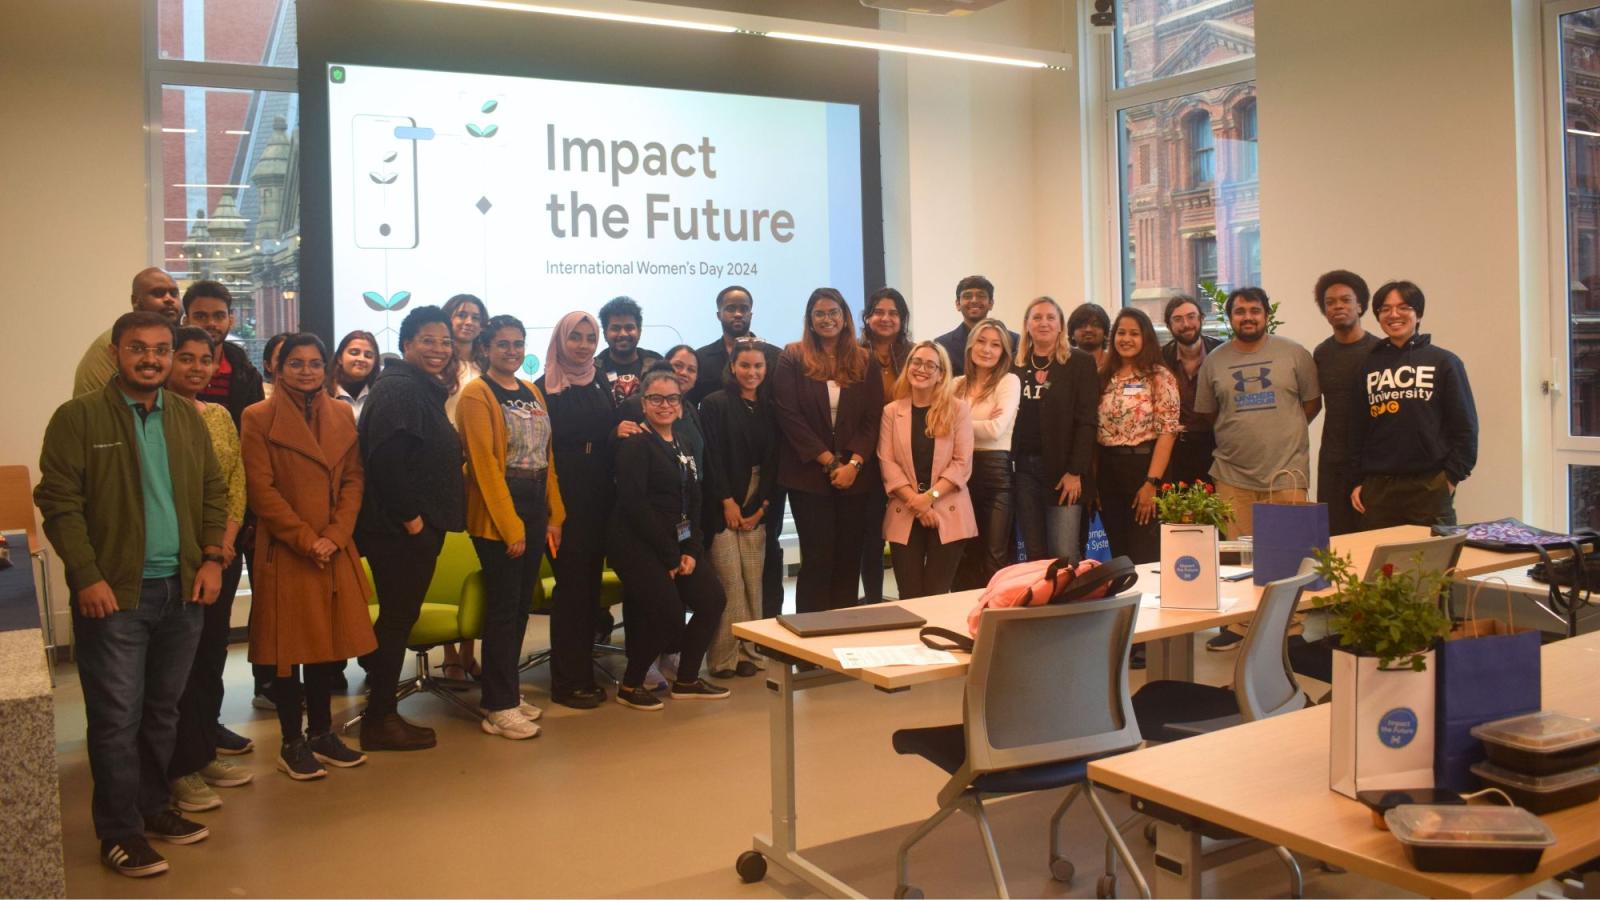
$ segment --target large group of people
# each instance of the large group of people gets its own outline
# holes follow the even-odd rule
[[[296,781],[364,763],[368,752],[428,749],[435,732],[398,714],[395,694],[409,638],[448,532],[467,532],[478,557],[487,602],[479,641],[447,646],[444,665],[481,682],[482,731],[512,740],[538,736],[541,712],[518,689],[518,661],[543,561],[552,567],[550,683],[553,703],[590,710],[610,699],[634,711],[728,697],[733,680],[759,673],[763,657],[733,636],[732,625],[781,611],[785,569],[778,538],[789,508],[801,550],[794,605],[811,612],[883,599],[885,544],[900,599],[979,587],[1018,559],[1080,558],[1097,514],[1113,553],[1146,563],[1160,558],[1156,496],[1165,484],[1205,481],[1235,505],[1232,537],[1250,535],[1252,501],[1306,498],[1310,472],[1309,423],[1326,410],[1316,483],[1335,532],[1402,523],[1453,523],[1453,492],[1476,462],[1478,422],[1462,361],[1419,332],[1426,301],[1418,285],[1396,280],[1372,292],[1357,274],[1336,269],[1317,280],[1313,300],[1333,332],[1314,352],[1272,332],[1273,303],[1259,287],[1239,287],[1225,299],[1226,339],[1205,334],[1209,302],[1176,295],[1162,309],[1165,346],[1145,311],[1031,299],[1014,332],[994,314],[995,285],[979,274],[956,284],[957,326],[928,340],[914,337],[908,300],[892,286],[875,291],[856,308],[834,287],[812,291],[794,342],[757,339],[753,292],[731,284],[713,298],[722,336],[704,347],[640,348],[644,308],[628,296],[559,318],[536,383],[524,379],[527,329],[468,293],[407,312],[391,359],[367,331],[345,334],[332,351],[312,333],[277,335],[266,343],[261,373],[228,334],[234,323],[227,287],[201,280],[182,292],[166,271],[147,269],[134,278],[130,310],[88,349],[44,437],[36,502],[68,576],[94,783],[93,817],[105,864],[127,875],[155,874],[168,865],[146,838],[187,844],[210,832],[185,814],[222,805],[214,788],[243,784],[251,773],[228,761],[254,745],[219,722],[231,605],[246,566],[251,586],[249,649],[259,706],[276,711],[283,735],[275,766]],[[594,680],[593,645],[610,640],[614,621],[600,599],[607,566],[622,584],[627,664],[613,697]],[[349,659],[360,659],[369,694],[354,747],[333,729],[331,701]],[[1209,646],[1225,650],[1239,639],[1226,630]],[[1361,325],[1371,305],[1378,333]]]

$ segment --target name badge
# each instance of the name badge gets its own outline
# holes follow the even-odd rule
[[[1132,396],[1141,393],[1144,389],[1144,383],[1140,382],[1128,382],[1123,384],[1122,392],[1126,396]]]
[[[680,543],[690,540],[691,536],[691,522],[686,518],[679,521],[676,527],[677,539]]]

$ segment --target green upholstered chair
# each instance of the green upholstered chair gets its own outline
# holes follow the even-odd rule
[[[463,532],[447,533],[417,620],[410,632],[408,646],[415,656],[415,673],[398,684],[397,702],[413,694],[425,692],[445,700],[475,716],[481,716],[477,706],[461,698],[458,692],[471,686],[471,682],[444,678],[436,674],[429,661],[429,651],[442,644],[481,637],[486,602],[480,564],[470,537]],[[367,561],[362,559],[374,592],[369,598],[369,614],[375,623],[381,606]],[[343,725],[347,730],[360,722],[358,716]]]

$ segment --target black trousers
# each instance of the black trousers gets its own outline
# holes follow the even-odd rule
[[[784,563],[780,539],[785,514],[786,492],[779,486],[769,503],[768,511],[763,520],[766,526],[766,551],[762,576],[762,618],[774,618],[782,612],[784,597]]]
[[[624,607],[627,664],[623,684],[632,687],[641,686],[652,663],[672,646],[679,646],[678,680],[686,682],[697,679],[707,650],[716,633],[725,604],[725,597],[707,559],[701,559],[692,573],[673,577],[659,561],[645,553],[630,553],[612,561],[612,566],[625,586]],[[692,613],[686,625],[684,619],[686,610]]]
[[[302,735],[302,701],[305,708],[305,735],[318,736],[331,731],[331,703],[332,685],[335,678],[345,667],[347,659],[294,666],[288,676],[275,676],[272,685],[272,694],[283,738],[287,742]]]
[[[556,580],[550,613],[551,669],[552,693],[558,695],[595,688],[592,660],[597,605],[599,600],[605,557],[601,542],[587,535],[569,543],[565,532],[560,550],[552,560],[552,569]]]
[[[1352,506],[1350,496],[1356,483],[1347,476],[1343,460],[1327,458],[1326,449],[1318,462],[1317,485],[1317,501],[1327,504],[1330,535],[1349,533],[1362,530],[1362,516]]]
[[[179,701],[176,743],[168,769],[169,779],[175,779],[197,772],[211,762],[216,754],[219,715],[224,695],[223,677],[231,628],[231,612],[242,574],[244,560],[242,552],[222,573],[221,588],[217,599],[212,605],[203,607],[201,632],[185,688]]]
[[[472,540],[480,562],[486,598],[482,635],[482,677],[481,708],[492,711],[516,708],[520,702],[517,668],[542,561],[548,512],[544,479],[517,478],[508,481],[515,512],[524,524],[526,546],[522,555],[514,559],[506,556],[506,543],[474,536]]]
[[[887,506],[887,496],[876,484],[872,493],[872,504],[867,514],[868,518],[863,534],[860,569],[862,593],[859,599],[862,604],[878,603],[883,601],[884,565],[884,540],[882,530],[882,523]]]
[[[995,572],[1011,563],[1014,556],[1014,535],[1012,505],[1012,465],[1010,452],[1004,451],[976,451],[973,455],[972,469],[967,484],[977,521],[978,535],[975,540],[965,542],[953,584],[955,590],[984,588]]]
[[[966,545],[974,542],[965,540],[945,544],[941,542],[937,527],[929,528],[913,521],[906,544],[890,543],[890,552],[898,588],[898,597],[902,600],[950,592],[953,579]]]
[[[370,564],[380,609],[374,628],[377,644],[368,673],[368,682],[371,688],[366,716],[381,716],[395,711],[397,683],[408,645],[410,632],[417,620],[443,544],[444,532],[425,525],[419,534],[364,534],[359,541],[359,548]]]
[[[1166,481],[1176,484],[1180,481],[1191,483],[1198,481],[1213,482],[1209,472],[1212,465],[1215,449],[1215,440],[1212,432],[1183,432],[1178,434],[1169,462],[1165,477]]]
[[[1456,525],[1457,521],[1446,474],[1441,469],[1430,472],[1393,475],[1367,475],[1362,482],[1362,501],[1366,511],[1362,518],[1362,529],[1371,529],[1403,525]]]
[[[871,513],[873,499],[870,493],[852,494],[833,493],[817,494],[797,490],[790,493],[800,543],[801,561],[796,594],[796,605],[799,612],[819,611],[854,606],[857,601],[856,589],[860,567],[860,550]]]
[[[1109,452],[1114,449],[1101,447],[1099,457],[1098,489],[1101,506],[1100,512],[1112,556],[1126,556],[1136,564],[1160,561],[1159,521],[1153,512],[1149,521],[1143,525],[1136,524],[1133,500],[1145,483],[1151,461],[1151,454],[1129,454]]]

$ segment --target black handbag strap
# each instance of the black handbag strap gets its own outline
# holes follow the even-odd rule
[[[920,629],[919,638],[923,645],[931,649],[958,652],[971,653],[974,647],[974,640],[967,636],[945,628],[934,626],[927,626]],[[949,643],[941,643],[938,639],[942,639]]]
[[[1116,596],[1131,587],[1139,578],[1134,564],[1127,556],[1119,556],[1090,570],[1070,583],[1062,592],[1051,599],[1051,604],[1070,603],[1083,599],[1102,590],[1105,597]]]
[[[1551,605],[1567,617],[1568,637],[1576,637],[1578,628],[1578,611],[1590,601],[1590,593],[1587,588],[1587,571],[1584,547],[1587,543],[1594,550],[1596,542],[1593,538],[1569,541],[1566,545],[1572,552],[1571,561],[1573,565],[1571,580],[1564,595],[1555,570],[1555,565],[1546,548],[1540,545],[1535,545],[1548,579],[1547,588]]]

